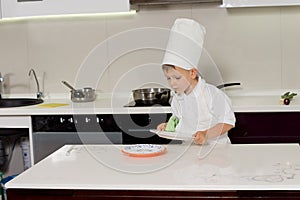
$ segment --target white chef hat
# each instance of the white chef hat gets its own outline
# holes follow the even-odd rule
[[[162,64],[163,65],[167,64],[177,66],[187,70],[189,70],[193,68],[197,68],[198,63],[200,58],[203,46],[204,36],[206,32],[204,26],[193,20],[184,18],[180,18],[175,21],[173,26],[171,30],[166,50]]]

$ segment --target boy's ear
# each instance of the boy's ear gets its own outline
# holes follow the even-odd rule
[[[192,78],[196,78],[198,73],[197,69],[194,68],[190,70],[191,74],[191,76]]]

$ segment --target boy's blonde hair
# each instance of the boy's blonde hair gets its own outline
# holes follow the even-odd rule
[[[164,64],[163,66],[162,64],[162,69],[163,71],[167,71],[172,68],[173,69],[175,69],[175,66],[174,65]]]
[[[173,65],[166,64],[162,65],[162,70],[168,72],[168,70],[172,69],[176,69],[174,65]],[[200,74],[197,69],[197,74],[196,79],[198,80],[200,76]]]

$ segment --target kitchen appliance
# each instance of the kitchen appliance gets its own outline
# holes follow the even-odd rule
[[[152,106],[157,107],[161,107],[170,106],[170,103],[162,104],[156,104],[150,105],[152,104],[147,105],[143,104],[139,104],[134,101],[130,101],[130,102],[124,105],[124,107],[154,107]]]
[[[173,143],[177,144],[183,142],[176,140],[161,138],[154,133],[150,133],[150,129],[155,129],[159,123],[166,122],[171,115],[170,113],[162,113],[158,114],[106,114],[86,115],[82,114],[78,115],[35,115],[31,116],[33,133],[32,132],[33,144],[33,159],[35,164],[61,147],[66,144],[166,144]]]

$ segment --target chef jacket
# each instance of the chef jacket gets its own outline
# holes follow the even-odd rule
[[[229,124],[235,126],[235,118],[234,113],[232,109],[231,102],[227,95],[222,91],[214,86],[210,84],[206,83],[204,79],[199,78],[199,80],[196,86],[191,93],[187,95],[183,93],[179,95],[177,94],[174,95],[171,104],[171,108],[174,116],[178,118],[179,122],[176,128],[176,132],[192,135],[198,131],[204,131],[214,126],[219,123],[224,123]],[[230,143],[227,133],[226,133],[216,138],[211,139],[207,142]]]

